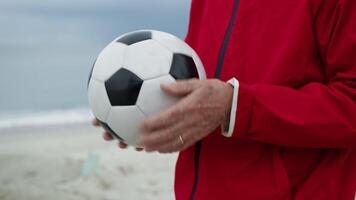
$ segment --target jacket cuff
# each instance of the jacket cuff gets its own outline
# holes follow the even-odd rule
[[[230,113],[229,120],[227,120],[227,123],[222,125],[222,135],[224,135],[226,137],[231,137],[233,134],[235,124],[235,120],[237,107],[238,100],[239,86],[239,81],[235,78],[233,78],[228,81],[228,82],[233,88],[233,96],[231,108]]]
[[[237,112],[235,113],[238,113],[235,118],[235,128],[234,128],[232,137],[235,137],[240,138],[248,135],[248,134],[253,113],[254,100],[253,91],[253,86],[239,82],[239,93],[237,101],[238,101]]]

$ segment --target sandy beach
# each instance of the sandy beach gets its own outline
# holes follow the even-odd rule
[[[28,130],[10,130],[0,133],[0,200],[99,200],[156,200],[160,199],[169,200],[174,199],[173,189],[174,169],[177,154],[163,155],[153,153],[149,154],[137,152],[132,149],[124,150],[119,150],[114,142],[108,143],[102,140],[100,131],[87,125],[72,126],[51,128],[35,128]]]

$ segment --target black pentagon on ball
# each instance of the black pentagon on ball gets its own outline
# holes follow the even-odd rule
[[[171,65],[170,72],[169,72],[171,76],[178,80],[183,79],[199,78],[199,76],[194,60],[189,56],[182,54],[178,54],[176,52],[173,56],[172,62]]]
[[[119,70],[114,74],[105,82],[105,86],[109,99],[110,102],[112,106],[124,106],[135,105],[141,88],[143,83],[143,80],[141,79],[136,75],[132,72],[124,68],[122,68]]]
[[[97,120],[103,128],[115,138],[119,140],[120,141],[124,142],[124,140],[116,133],[111,129],[109,125],[97,119]]]
[[[131,45],[135,43],[141,42],[142,41],[152,39],[152,32],[150,31],[138,31],[124,36],[117,40],[117,42],[123,43],[127,45]]]

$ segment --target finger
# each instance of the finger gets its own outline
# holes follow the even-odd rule
[[[162,112],[150,117],[146,118],[141,125],[140,130],[144,133],[149,133],[153,131],[165,128],[170,126],[182,120],[184,120],[186,115],[189,115],[193,104],[193,99],[195,99],[191,96],[187,96],[179,101],[178,103],[163,111]]]
[[[151,134],[145,134],[141,135],[140,141],[141,141],[146,151],[156,151],[160,147],[165,145],[171,143],[179,138],[180,133],[184,133],[192,129],[196,124],[197,123],[193,120],[186,118],[185,120],[175,124],[174,126],[166,128],[165,129],[150,133]]]
[[[99,127],[100,125],[99,121],[97,119],[93,119],[92,121],[92,125],[96,127]]]
[[[107,141],[109,141],[113,140],[113,136],[109,133],[108,132],[104,132],[103,135],[103,139]]]
[[[179,150],[184,147],[182,146],[185,144],[182,144],[179,138],[178,136],[177,139],[165,144],[160,146],[160,147],[157,148],[157,151],[160,153],[171,153],[179,151]]]
[[[181,116],[184,111],[184,108],[173,106],[173,107],[166,109],[168,110],[163,111],[160,113],[150,117],[146,118],[141,125],[141,127],[140,128],[142,132],[151,132],[155,130],[161,129],[169,126],[175,122],[179,121],[180,120],[182,116]]]
[[[196,137],[197,133],[197,130],[193,128],[188,131],[182,134],[181,133],[182,141],[180,140],[179,136],[173,141],[171,142],[158,147],[157,150],[160,153],[172,153],[181,151],[191,146],[197,142],[200,139]]]
[[[157,148],[157,151],[160,153],[172,153],[177,152],[185,148],[187,143],[187,140],[188,138],[186,133],[181,135],[182,139],[181,141],[180,137],[178,137],[174,140],[169,143],[163,145]]]
[[[176,81],[178,82],[167,84],[161,84],[161,88],[165,93],[169,95],[181,97],[181,96],[185,96],[189,94],[195,89],[198,87],[199,81],[200,80],[194,79],[189,79],[191,80]]]
[[[122,142],[119,142],[118,144],[119,148],[124,149],[125,149],[129,146],[128,145]]]
[[[166,143],[170,143],[175,137],[175,133],[169,130],[165,129],[158,132],[153,133],[153,134],[141,137],[141,143],[146,151],[149,152],[157,150],[157,146],[158,147]]]
[[[190,112],[196,103],[195,104],[196,96],[194,95],[190,95],[181,99],[179,102],[165,110],[153,116],[146,118],[141,125],[140,128],[142,132],[149,132],[166,127],[180,120],[185,118],[185,116],[190,114]]]

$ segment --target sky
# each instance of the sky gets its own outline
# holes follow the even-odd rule
[[[169,32],[183,39],[187,30],[190,4],[189,0],[76,0],[69,1],[51,0],[0,0],[0,113],[68,109],[87,106],[86,82],[92,64],[99,52],[113,39],[126,32],[141,29],[154,29]]]

